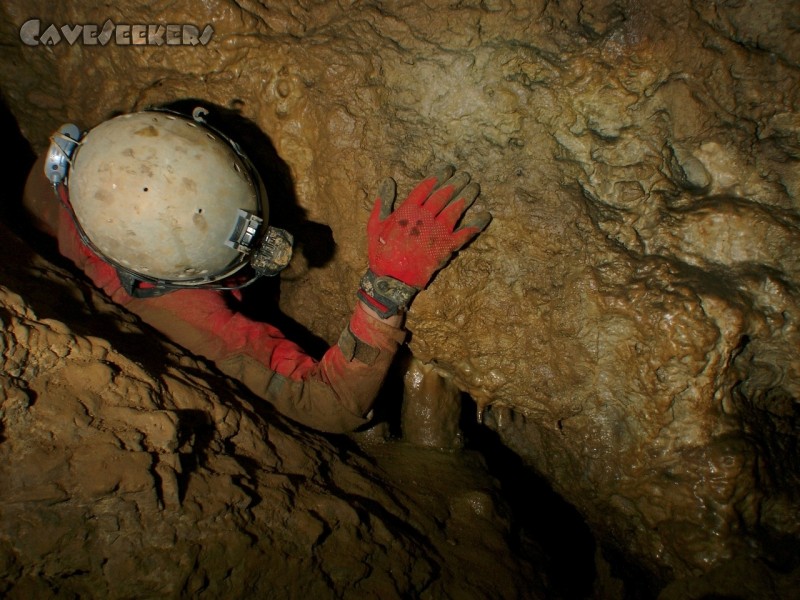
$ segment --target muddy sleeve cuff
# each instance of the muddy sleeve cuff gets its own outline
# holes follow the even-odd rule
[[[338,343],[328,350],[322,360],[311,369],[284,374],[267,370],[258,360],[246,353],[235,354],[217,363],[220,369],[239,380],[258,395],[267,399],[278,411],[303,424],[318,430],[335,433],[342,433],[352,431],[368,423],[371,417],[371,409],[399,346],[406,339],[405,331],[382,322],[368,315],[363,307],[358,304],[348,325],[343,332]]]
[[[398,348],[405,338],[405,331],[371,316],[359,301],[338,343],[331,347],[319,363],[270,325],[252,321],[230,309],[219,292],[196,289],[179,290],[157,298],[133,299],[123,292],[114,269],[92,254],[82,243],[67,217],[62,215],[59,231],[60,251],[82,267],[97,286],[148,323],[188,350],[213,361],[223,372],[239,380],[254,393],[273,404],[277,410],[296,421],[322,431],[345,432],[354,430],[368,422],[370,410]]]

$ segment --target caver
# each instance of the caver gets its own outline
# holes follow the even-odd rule
[[[369,266],[359,286],[356,307],[338,342],[317,361],[272,325],[247,318],[234,308],[242,289],[260,277],[276,275],[291,259],[292,234],[269,225],[269,203],[259,174],[237,143],[206,122],[204,109],[190,116],[163,110],[150,110],[115,117],[84,133],[76,125],[66,124],[53,135],[51,146],[28,177],[24,203],[41,228],[57,236],[60,251],[78,265],[108,296],[190,351],[213,361],[222,371],[239,380],[286,415],[317,430],[347,432],[369,423],[371,408],[397,350],[406,338],[402,320],[413,299],[458,250],[486,227],[492,217],[484,211],[461,223],[480,190],[466,173],[447,168],[419,183],[404,202],[396,205],[396,185],[390,178],[382,183],[367,225]]]

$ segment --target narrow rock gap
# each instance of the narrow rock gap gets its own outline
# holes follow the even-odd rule
[[[484,457],[490,474],[498,480],[512,515],[512,547],[526,558],[542,562],[552,592],[562,598],[588,598],[592,596],[596,575],[595,559],[596,543],[592,533],[576,509],[555,492],[545,479],[526,466],[518,455],[504,445],[496,433],[475,419],[476,403],[467,393],[462,395],[463,406],[461,424],[465,440],[465,450],[476,451]]]

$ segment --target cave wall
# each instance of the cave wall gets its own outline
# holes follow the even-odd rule
[[[700,573],[736,556],[768,557],[782,564],[793,560],[773,550],[798,537],[798,322],[800,155],[800,42],[797,35],[800,2],[644,2],[603,0],[517,3],[505,0],[446,2],[167,2],[81,3],[81,7],[13,0],[3,5],[1,89],[26,138],[41,152],[55,127],[70,120],[88,128],[115,113],[193,97],[239,112],[266,134],[291,175],[295,201],[308,221],[330,227],[336,252],[324,265],[302,250],[282,279],[281,307],[287,314],[329,342],[334,342],[351,307],[365,263],[365,225],[377,179],[391,174],[403,192],[433,167],[449,162],[469,171],[483,186],[479,206],[494,213],[494,223],[415,300],[408,322],[412,354],[440,370],[477,401],[482,419],[583,513],[601,538],[633,555],[648,569],[667,578]],[[20,43],[19,27],[32,16],[48,23],[211,23],[215,32],[208,44],[192,46],[92,46],[81,43],[30,46]]]

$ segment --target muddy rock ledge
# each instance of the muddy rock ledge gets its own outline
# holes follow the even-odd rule
[[[383,449],[385,460],[405,465],[413,474],[392,476],[375,461],[342,440],[332,441],[290,423],[256,400],[255,406],[230,382],[141,326],[82,282],[29,251],[1,225],[0,240],[21,259],[17,267],[1,266],[0,305],[0,423],[0,592],[6,598],[339,598],[546,597],[542,571],[514,554],[498,487],[478,459],[463,461],[443,452]]]
[[[0,9],[0,86],[23,134],[37,152],[46,146],[49,133],[67,119],[89,128],[111,115],[179,99],[199,99],[242,115],[270,140],[291,182],[289,195],[276,196],[276,219],[302,215],[298,259],[281,282],[281,310],[329,343],[336,340],[364,266],[364,226],[375,180],[393,174],[401,191],[442,161],[460,165],[482,183],[481,206],[494,212],[493,225],[417,299],[409,323],[413,356],[434,367],[474,401],[485,424],[582,513],[607,553],[621,555],[671,593],[702,597],[701,580],[736,597],[745,587],[722,590],[734,573],[758,583],[766,571],[790,578],[800,565],[800,450],[798,443],[800,276],[800,51],[796,2],[734,2],[601,0],[442,2],[208,2],[59,4],[11,0]],[[18,30],[34,14],[45,23],[213,23],[214,36],[206,46],[25,46]],[[167,458],[184,446],[179,418],[165,414],[139,426],[149,430],[123,442],[140,449],[170,501],[170,472],[188,468]],[[75,489],[64,483],[39,495],[54,506]],[[315,243],[325,231],[337,251],[321,261]],[[164,389],[175,396],[187,370],[174,368]],[[106,481],[106,490],[139,490],[139,483]],[[765,597],[781,597],[782,587],[756,585]],[[102,366],[110,382],[126,372]],[[9,387],[21,406],[34,400]],[[65,373],[57,384],[65,394],[71,382]]]

